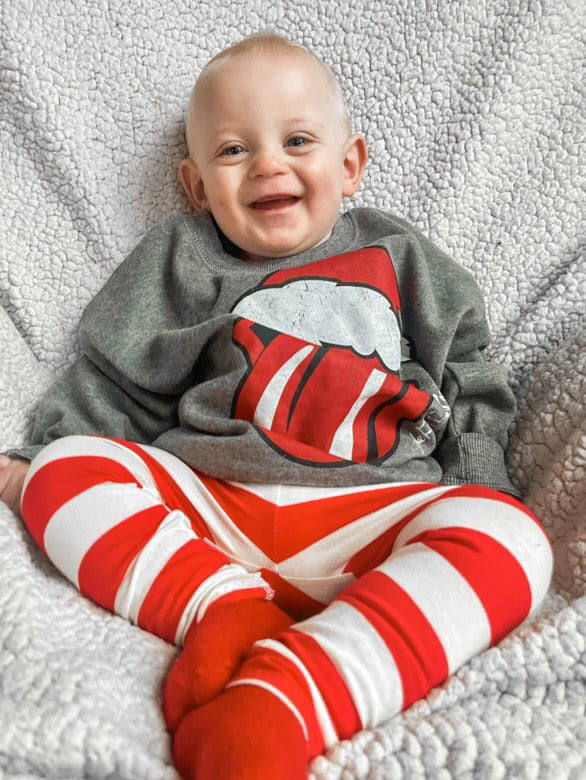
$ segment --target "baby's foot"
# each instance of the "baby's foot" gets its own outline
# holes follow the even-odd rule
[[[163,696],[163,708],[166,725],[170,732],[175,731],[181,719],[188,711],[205,703],[220,693],[256,640],[275,636],[293,623],[292,618],[270,601],[248,599],[234,602],[222,603],[210,607],[202,621],[192,625],[187,634],[183,650],[173,665],[166,679]]]
[[[307,747],[301,725],[291,710],[274,695],[256,686],[241,685],[227,690],[213,700],[186,715],[181,722],[174,737],[173,754],[176,767],[185,780],[270,780],[305,780],[307,776]]]

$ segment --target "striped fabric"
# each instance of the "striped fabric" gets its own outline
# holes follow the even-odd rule
[[[309,757],[362,729],[374,727],[422,697],[474,655],[499,641],[537,608],[545,596],[552,573],[551,547],[538,521],[516,500],[487,489],[466,487],[446,489],[399,521],[388,532],[393,538],[392,550],[386,559],[351,583],[331,604],[315,616],[294,625],[275,640],[258,641],[251,656],[239,670],[228,687],[245,684],[279,690],[279,695],[299,720],[307,736]]]
[[[272,589],[252,567],[246,567],[224,553],[216,546],[212,528],[223,524],[223,515],[203,481],[177,458],[154,448],[90,436],[72,436],[60,439],[43,449],[33,461],[27,474],[21,502],[23,520],[37,543],[65,576],[93,601],[169,641],[181,644],[193,620],[201,620],[210,604],[218,599],[263,598],[272,596]]]
[[[192,622],[201,620],[210,604],[220,599],[271,598],[300,621],[275,639],[260,641],[229,685],[259,685],[281,699],[301,722],[311,756],[364,728],[372,728],[426,694],[473,655],[500,640],[539,606],[549,586],[552,564],[549,542],[535,517],[514,498],[480,487],[406,483],[337,488],[227,483],[195,472],[174,456],[153,447],[91,436],[70,436],[50,444],[35,458],[27,475],[22,500],[22,516],[36,542],[61,571],[89,598],[165,639],[181,644]]]

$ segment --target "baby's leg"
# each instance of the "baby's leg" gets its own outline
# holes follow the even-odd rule
[[[295,746],[303,734],[307,759],[364,728],[373,728],[420,698],[478,652],[499,641],[538,607],[548,589],[552,564],[550,547],[542,528],[526,508],[506,495],[482,488],[429,488],[434,497],[398,517],[396,504],[392,509],[395,525],[352,557],[347,568],[358,576],[323,612],[291,627],[273,639],[258,642],[221,696],[184,718],[177,731],[174,746],[176,764],[185,777],[209,778],[221,764],[223,778],[250,777],[232,764],[239,751],[256,743],[260,764],[267,748],[262,729],[249,714],[251,708],[262,714],[267,695],[274,696],[271,718],[280,724]],[[271,745],[266,774],[257,767],[255,777],[264,780],[279,776],[273,773],[275,747]],[[294,765],[284,737],[278,747],[283,765]],[[230,720],[222,727],[224,714],[230,712]]]
[[[35,541],[54,563],[89,599],[169,641],[187,645],[183,663],[177,663],[172,672],[173,683],[164,703],[168,721],[175,723],[188,707],[217,693],[229,678],[242,656],[258,638],[271,636],[293,621],[267,599],[272,590],[259,575],[231,562],[215,543],[216,535],[227,535],[229,520],[220,512],[208,489],[212,481],[197,474],[174,456],[155,448],[90,436],[74,436],[61,439],[45,447],[31,464],[22,494],[22,516]],[[187,688],[183,669],[189,656],[190,681]]]

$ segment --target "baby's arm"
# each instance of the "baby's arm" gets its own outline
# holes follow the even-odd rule
[[[0,501],[8,505],[16,515],[20,515],[20,497],[24,481],[30,464],[26,461],[19,459],[12,459],[0,454]]]
[[[409,251],[400,256],[401,244],[394,255],[400,262],[404,330],[413,341],[416,361],[423,366],[438,386],[450,410],[448,424],[434,456],[443,470],[442,483],[450,485],[481,485],[518,496],[518,492],[507,476],[504,454],[508,439],[508,431],[515,414],[515,401],[504,367],[484,359],[484,352],[490,341],[490,333],[482,292],[471,274],[423,236],[413,230],[416,241],[402,241]]]
[[[57,439],[76,434],[93,434],[151,444],[164,432],[178,425],[178,404],[184,392],[195,383],[194,370],[204,338],[197,340],[188,326],[205,318],[206,300],[195,297],[188,283],[191,277],[181,265],[192,258],[184,248],[179,252],[181,263],[175,256],[186,237],[177,237],[175,227],[181,228],[184,222],[170,219],[154,227],[121,264],[84,311],[80,326],[80,345],[83,353],[60,377],[47,392],[37,407],[28,443],[6,450],[7,456],[33,459],[42,447]]]

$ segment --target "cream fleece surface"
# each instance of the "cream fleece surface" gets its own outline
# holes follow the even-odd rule
[[[443,686],[393,720],[337,746],[312,764],[314,778],[580,778],[586,776],[586,362],[584,224],[584,4],[578,0],[467,0],[452,2],[337,0],[232,0],[214,4],[192,0],[70,0],[60,3],[15,0],[2,6],[0,41],[0,449],[23,441],[36,403],[49,382],[77,353],[76,333],[81,311],[119,262],[156,221],[188,207],[176,181],[176,166],[186,152],[182,126],[184,108],[196,74],[211,55],[243,35],[269,27],[311,47],[338,72],[356,128],[366,133],[371,155],[363,189],[353,203],[388,209],[415,224],[474,273],[485,293],[493,336],[491,357],[509,367],[520,408],[508,451],[512,475],[551,536],[556,558],[554,586],[539,617],[466,665]],[[176,650],[84,600],[39,554],[15,516],[0,506],[0,778],[120,778],[136,780],[175,778],[160,708],[161,682]]]

